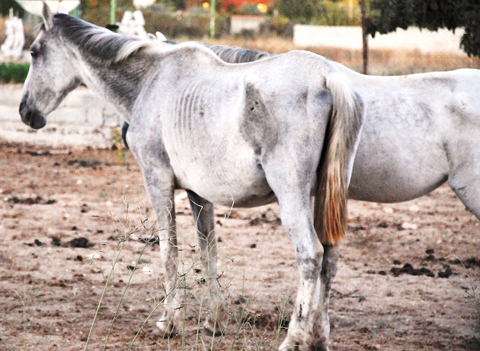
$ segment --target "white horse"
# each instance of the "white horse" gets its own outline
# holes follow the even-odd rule
[[[364,100],[366,108],[366,117],[349,187],[349,198],[359,200],[386,203],[407,201],[427,194],[447,181],[452,189],[464,204],[480,220],[480,70],[472,69],[462,69],[454,71],[385,77],[362,75],[334,61],[331,62],[352,81],[354,87]],[[249,62],[267,58],[272,56],[264,52],[221,46],[213,46],[209,48],[227,62]]]
[[[161,259],[165,273],[165,310],[157,325],[165,334],[171,334],[179,322],[181,303],[176,297],[178,256],[173,195],[176,188],[187,189],[199,235],[200,255],[215,314],[213,319],[207,318],[204,328],[211,333],[225,322],[222,299],[216,277],[216,251],[214,229],[213,203],[229,206],[256,206],[278,200],[283,224],[295,247],[300,279],[298,293],[287,336],[280,346],[281,350],[328,350],[329,325],[327,312],[330,286],[335,269],[327,253],[341,238],[346,228],[346,199],[349,176],[363,121],[361,99],[334,65],[322,57],[311,53],[299,51],[244,65],[230,65],[222,61],[208,49],[198,44],[172,45],[121,36],[64,14],[52,15],[48,7],[44,6],[42,30],[31,47],[32,63],[24,88],[20,109],[23,122],[36,129],[45,127],[47,116],[72,89],[83,83],[106,98],[130,125],[127,137],[131,149],[142,171],[146,188],[156,214],[159,228]],[[313,214],[311,204],[312,195],[316,199]]]

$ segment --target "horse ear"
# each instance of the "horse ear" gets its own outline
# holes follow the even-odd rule
[[[161,32],[157,31],[156,34],[157,40],[162,41],[167,41],[167,39]]]
[[[48,5],[44,2],[43,3],[42,15],[46,31],[50,30],[53,26],[53,16],[51,11]]]

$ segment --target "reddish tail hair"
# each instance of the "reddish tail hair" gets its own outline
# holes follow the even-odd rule
[[[317,175],[317,184],[314,207],[314,225],[321,243],[335,245],[344,238],[347,228],[347,201],[348,197],[349,167],[356,151],[363,121],[363,106],[360,98],[349,84],[341,73],[336,72],[326,77],[326,85],[332,96],[332,110],[328,124],[321,158]]]

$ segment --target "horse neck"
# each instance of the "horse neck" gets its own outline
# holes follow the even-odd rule
[[[153,62],[147,57],[136,56],[128,58],[120,62],[107,65],[101,64],[96,60],[85,58],[81,62],[84,83],[91,89],[96,92],[99,96],[103,96],[116,112],[128,122],[132,114],[133,108],[143,86],[144,81],[150,76],[146,73],[153,67]]]

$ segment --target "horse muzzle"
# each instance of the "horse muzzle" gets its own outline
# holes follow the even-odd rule
[[[40,129],[45,126],[47,121],[44,115],[37,110],[31,108],[27,106],[26,102],[23,99],[19,107],[19,112],[21,116],[22,122],[34,129]]]

